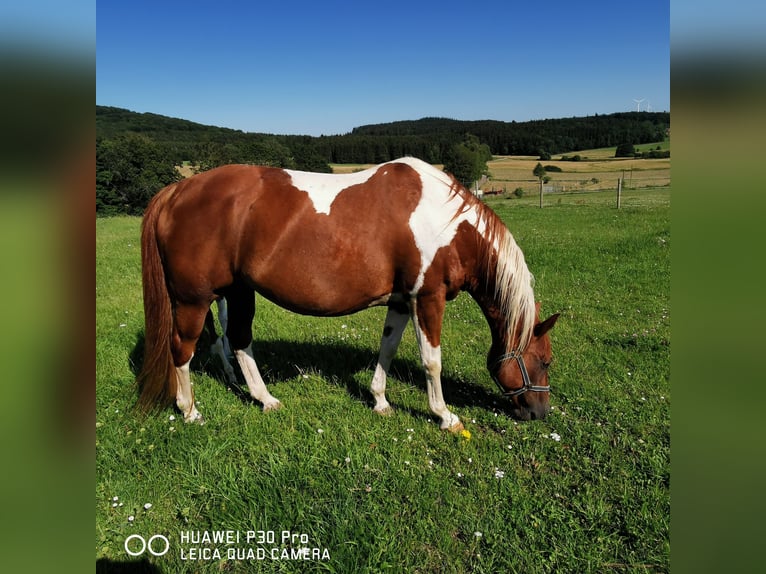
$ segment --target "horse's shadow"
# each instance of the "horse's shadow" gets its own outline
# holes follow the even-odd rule
[[[312,342],[278,339],[272,340],[253,341],[253,352],[267,385],[280,384],[301,374],[314,372],[319,374],[332,384],[343,385],[351,396],[371,407],[375,404],[369,387],[377,360],[377,350],[331,342]],[[491,409],[503,407],[498,395],[475,383],[451,377],[442,373],[443,396],[448,406],[464,407],[469,406]],[[190,366],[192,372],[203,373],[221,382],[244,403],[252,404],[256,402],[250,396],[235,360],[230,360],[237,376],[237,383],[230,383],[226,377],[219,357],[210,354],[208,341],[200,340]],[[424,410],[414,410],[398,405],[389,398],[395,410],[409,411],[413,416],[426,419],[434,417],[427,408],[425,373],[423,367],[417,362],[407,359],[394,358],[388,373],[391,377],[420,389],[424,394]],[[137,375],[143,360],[144,348],[144,334],[140,332],[129,358],[132,371]],[[356,376],[363,371],[369,375],[364,377]]]

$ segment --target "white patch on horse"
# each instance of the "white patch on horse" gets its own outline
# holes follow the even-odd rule
[[[332,204],[339,193],[351,186],[365,183],[377,172],[378,166],[359,172],[347,174],[330,174],[305,172],[290,170],[284,170],[290,175],[293,186],[307,193],[317,213],[330,214]]]
[[[467,221],[483,233],[484,223],[475,209],[470,207],[461,214],[454,216],[463,203],[463,199],[451,190],[452,180],[448,175],[427,163],[413,158],[404,158],[396,162],[407,163],[419,173],[422,184],[422,192],[420,201],[410,217],[409,224],[414,236],[416,244],[421,256],[421,263],[418,277],[412,292],[417,293],[423,284],[425,275],[439,249],[451,243],[461,223]]]

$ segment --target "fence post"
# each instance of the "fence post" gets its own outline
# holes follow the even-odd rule
[[[623,182],[622,178],[618,178],[617,193],[617,209],[620,209],[621,205],[621,200],[622,182]]]

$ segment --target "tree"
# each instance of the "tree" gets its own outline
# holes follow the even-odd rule
[[[481,144],[476,136],[467,133],[463,142],[453,145],[446,154],[444,165],[444,170],[450,173],[463,185],[468,188],[473,183],[485,175],[489,175],[487,163],[492,157],[489,147],[485,144]]]
[[[153,195],[162,188],[180,178],[172,160],[165,149],[144,136],[131,133],[111,139],[98,141],[96,148],[96,209],[98,214],[105,215],[121,213],[140,215]]]
[[[635,157],[636,153],[634,145],[630,143],[624,143],[619,145],[618,144],[614,157]]]

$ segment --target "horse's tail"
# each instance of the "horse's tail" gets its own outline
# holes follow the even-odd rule
[[[177,376],[171,350],[171,341],[174,323],[171,302],[167,287],[163,264],[157,239],[157,222],[164,206],[177,185],[172,184],[156,194],[147,207],[142,224],[141,242],[143,297],[145,322],[144,356],[142,368],[137,380],[140,393],[137,405],[139,409],[145,412],[169,404],[175,399],[177,386]]]

